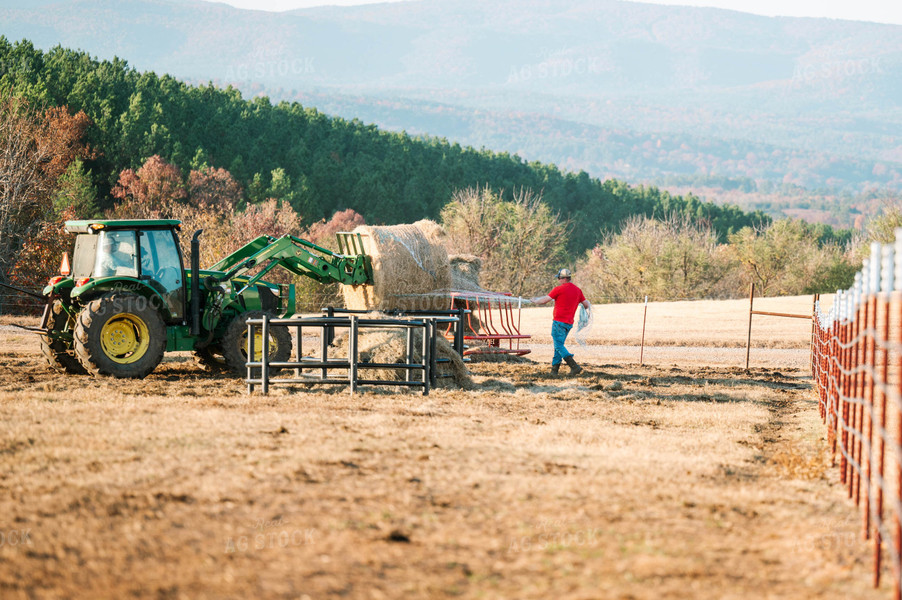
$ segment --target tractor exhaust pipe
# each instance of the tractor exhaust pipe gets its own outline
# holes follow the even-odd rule
[[[200,336],[200,324],[201,320],[200,309],[199,253],[200,245],[199,238],[203,230],[198,230],[194,232],[191,242],[191,263],[190,267],[191,271],[191,335],[195,337]]]

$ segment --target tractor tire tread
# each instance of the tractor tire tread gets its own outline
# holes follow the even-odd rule
[[[87,372],[95,376],[105,375],[120,378],[142,379],[151,373],[161,362],[166,348],[166,327],[159,313],[142,297],[131,293],[111,292],[89,302],[79,314],[74,334],[76,356]],[[148,329],[149,345],[143,355],[136,362],[126,364],[115,362],[106,355],[101,344],[101,330],[108,321],[117,315],[126,312],[133,314],[141,319]]]
[[[50,368],[58,372],[72,374],[86,374],[87,372],[75,356],[73,346],[62,340],[54,339],[47,335],[40,334],[39,337],[41,350]],[[63,331],[69,323],[69,318],[62,305],[62,301],[56,299],[51,308],[52,317],[51,328],[55,331]]]
[[[221,343],[223,356],[228,369],[239,374],[244,374],[248,371],[246,365],[247,357],[242,342],[246,335],[247,328],[246,320],[260,318],[264,315],[264,311],[249,311],[238,315],[231,321],[227,327]],[[270,335],[276,346],[270,353],[270,360],[274,362],[286,362],[291,358],[292,344],[291,334],[286,327],[272,327],[270,331]],[[260,369],[256,369],[257,375]],[[271,372],[277,372],[274,368]]]

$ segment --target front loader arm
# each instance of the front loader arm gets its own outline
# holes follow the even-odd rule
[[[272,269],[279,266],[295,274],[309,277],[321,283],[341,283],[351,285],[372,283],[372,266],[370,257],[364,254],[350,255],[341,255],[303,239],[288,235],[277,238],[264,235],[250,242],[240,249],[215,264],[211,269],[225,272],[218,280],[223,281],[235,278],[262,264],[269,263],[248,281],[247,286],[253,285]]]

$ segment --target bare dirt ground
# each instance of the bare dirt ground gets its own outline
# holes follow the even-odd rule
[[[186,354],[173,354],[145,381],[127,381],[56,375],[44,368],[36,337],[0,326],[0,592],[4,598],[888,598],[889,590],[870,588],[870,546],[860,540],[858,515],[835,480],[800,344],[770,334],[750,372],[728,363],[705,366],[693,348],[639,367],[637,358],[616,360],[616,351],[592,343],[583,350],[586,372],[578,377],[548,375],[545,348],[537,343],[536,362],[471,364],[478,390],[435,390],[430,394],[374,390],[352,397],[346,389],[275,388],[271,396],[248,395],[241,381],[201,371]],[[711,326],[706,349],[730,348]],[[793,352],[802,366],[789,366],[769,350]],[[536,328],[546,326],[536,308]],[[685,315],[675,326],[690,326]]]

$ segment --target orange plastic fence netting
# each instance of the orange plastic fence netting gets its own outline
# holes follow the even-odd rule
[[[896,245],[872,244],[870,257],[856,275],[854,287],[838,291],[830,311],[823,311],[819,301],[815,302],[811,368],[818,396],[820,414],[827,428],[827,436],[849,497],[860,509],[862,521],[862,536],[873,541],[874,561],[874,585],[878,587],[884,570],[893,573],[893,597],[899,600],[902,577],[902,437],[902,289],[902,230],[897,230]]]

